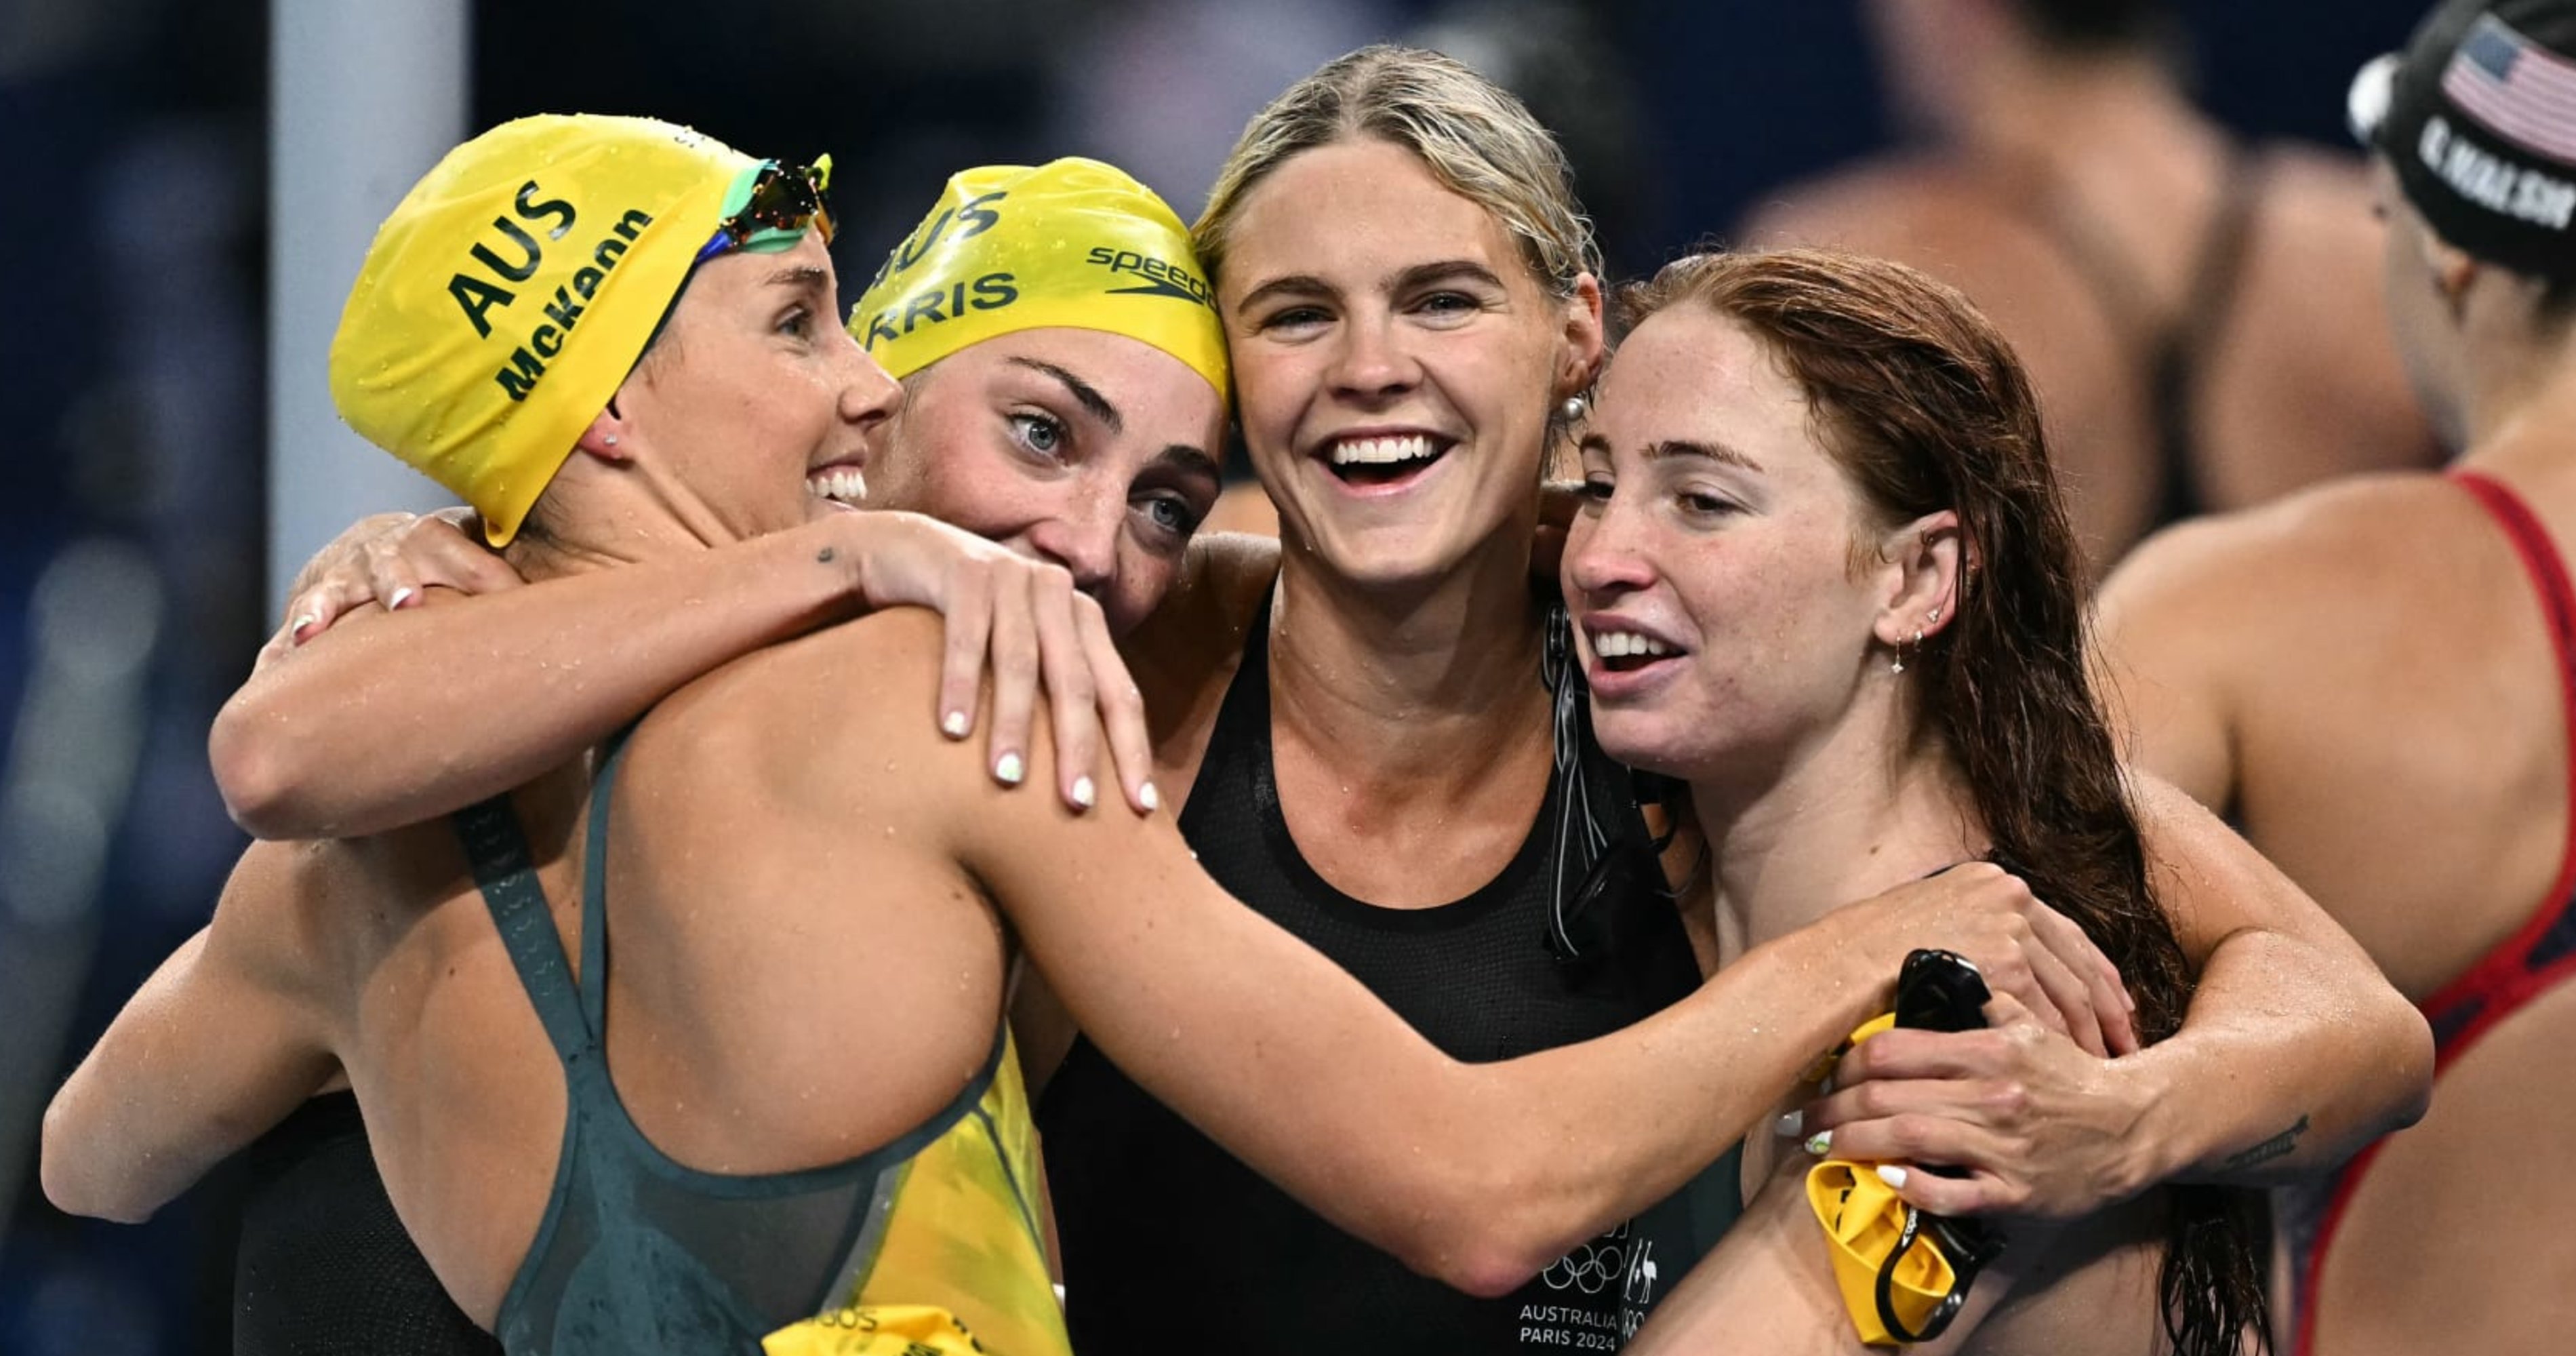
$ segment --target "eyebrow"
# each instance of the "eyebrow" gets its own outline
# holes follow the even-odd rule
[[[826,270],[816,266],[806,265],[784,268],[772,274],[766,281],[767,285],[789,287],[799,289],[822,289],[828,286],[830,278]]]
[[[1764,471],[1761,465],[1751,457],[1723,443],[1708,443],[1686,440],[1666,440],[1648,444],[1639,455],[1649,462],[1678,458],[1700,458],[1757,473]],[[1607,458],[1613,455],[1609,439],[1597,432],[1588,432],[1578,440],[1579,454]]]
[[[1185,474],[1222,481],[1221,469],[1216,459],[1204,449],[1191,444],[1169,444],[1155,458],[1155,464]]]
[[[1390,290],[1406,290],[1442,280],[1462,278],[1500,288],[1504,286],[1503,280],[1490,268],[1475,260],[1460,258],[1416,265],[1401,270],[1390,279]]]
[[[1237,304],[1238,309],[1247,309],[1263,301],[1280,296],[1302,296],[1330,295],[1333,289],[1318,277],[1306,273],[1270,279],[1251,289]]]
[[[1039,372],[1058,381],[1078,403],[1113,434],[1123,433],[1123,417],[1117,408],[1097,389],[1071,372],[1053,364],[1030,358],[1013,356],[1007,360],[1013,365]]]
[[[1650,462],[1676,458],[1701,458],[1759,474],[1765,469],[1750,456],[1722,442],[1703,442],[1687,440],[1666,440],[1648,444],[1641,455]]]

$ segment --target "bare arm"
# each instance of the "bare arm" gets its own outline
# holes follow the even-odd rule
[[[1911,1202],[1946,1214],[2004,1210],[2070,1219],[2169,1179],[2266,1186],[2337,1163],[2371,1139],[2419,1119],[2429,1102],[2433,1053],[2427,1024],[2320,908],[2197,803],[2150,777],[2133,781],[2154,886],[2201,977],[2177,1034],[2136,1054],[2104,1061],[2041,1029],[2012,1003],[1989,1008],[1993,1030],[1952,1035],[1891,1031],[1845,1057],[1842,1088],[1806,1111],[1807,1129],[1831,1129],[1835,1151],[1882,1159],[1957,1164],[1976,1170],[1965,1180],[1915,1174],[1904,1191]]]
[[[819,625],[851,608],[855,571],[821,524],[694,557],[602,570],[477,598],[429,590],[431,605],[394,611],[363,607],[301,646],[278,649],[218,716],[209,738],[213,773],[237,822],[261,837],[346,837],[419,822],[513,787],[591,747],[685,681],[739,654]]]
[[[2142,1181],[2172,1179],[2269,1186],[2335,1164],[2378,1136],[2414,1124],[2430,1105],[2434,1057],[2431,1032],[2420,1012],[2389,984],[2367,954],[2322,908],[2201,805],[2150,775],[2131,777],[2155,890],[2174,920],[2201,979],[2180,1033],[2129,1061],[2148,1088],[2142,1125],[2151,1147]]]
[[[1498,1065],[1463,1065],[1445,1058],[1340,968],[1226,895],[1197,868],[1168,817],[1070,817],[1033,798],[1000,798],[909,725],[865,717],[828,733],[853,745],[800,760],[816,782],[786,801],[823,807],[800,832],[843,833],[854,814],[901,816],[889,835],[937,840],[1001,907],[1085,1033],[1141,1084],[1252,1165],[1351,1231],[1459,1287],[1495,1294],[1518,1284],[1579,1240],[1669,1194],[1741,1134],[1805,1065],[1882,1002],[1903,953],[1935,939],[2007,967],[2028,934],[2024,892],[1992,868],[1964,869],[1753,951],[1670,1011],[1612,1036]],[[863,713],[898,709],[917,698],[932,636],[925,618],[896,612],[853,624],[875,634],[818,638],[805,681],[817,688],[839,673]],[[833,651],[846,639],[872,658],[863,681]],[[900,799],[871,786],[899,767]]]
[[[2097,607],[2097,645],[2094,653],[2097,688],[2126,758],[2222,814],[2234,807],[2238,773],[2228,675],[2229,650],[2241,647],[2242,633],[2230,625],[2211,625],[2211,599],[2234,593],[2234,582],[2211,573],[2207,547],[2221,539],[2217,523],[2188,524],[2151,539],[2126,558],[2103,587]],[[2238,569],[2252,568],[2252,562],[2235,562]]]
[[[261,837],[345,837],[422,821],[507,789],[580,754],[692,678],[742,654],[869,607],[917,601],[950,614],[940,704],[925,703],[914,718],[945,721],[958,738],[968,731],[989,642],[999,692],[991,744],[996,777],[1011,783],[1042,676],[1069,754],[1086,760],[1105,731],[1129,803],[1150,809],[1151,759],[1140,699],[1112,647],[1096,604],[1073,591],[1068,575],[914,514],[841,512],[791,531],[684,557],[581,574],[475,599],[472,605],[437,589],[438,608],[362,609],[301,645],[273,644],[260,669],[219,715],[209,745],[216,777],[237,822]],[[1071,802],[1096,794],[1067,778],[1057,789]]]
[[[53,1099],[42,1124],[41,1177],[47,1197],[65,1212],[139,1223],[319,1090],[337,1069],[318,1014],[289,966],[280,963],[279,939],[232,901],[252,891],[284,888],[276,856],[295,849],[255,844],[237,869],[214,923],[184,944],[143,986]]]

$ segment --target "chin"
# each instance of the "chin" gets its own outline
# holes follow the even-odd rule
[[[1603,706],[1596,701],[1591,712],[1594,735],[1603,750],[1616,760],[1640,770],[1668,776],[1684,776],[1677,764],[1681,761],[1671,755],[1675,747],[1664,722],[1655,719],[1650,713]]]

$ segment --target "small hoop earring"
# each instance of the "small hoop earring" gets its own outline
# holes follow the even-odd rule
[[[1909,640],[1898,642],[1894,647],[1894,656],[1891,663],[1891,673],[1902,674],[1906,668],[1906,660],[1909,653],[1919,649],[1924,638],[1924,632],[1918,629]]]

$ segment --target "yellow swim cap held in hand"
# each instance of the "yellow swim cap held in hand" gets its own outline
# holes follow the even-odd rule
[[[475,507],[494,546],[508,544],[589,423],[613,399],[736,198],[747,198],[763,164],[687,128],[641,118],[550,114],[507,122],[453,149],[412,189],[377,231],[343,314],[330,354],[330,385],[339,414],[360,434],[419,469]]]
[[[1126,335],[1173,355],[1205,378],[1223,397],[1230,394],[1226,353],[1212,293],[1179,219],[1153,191],[1111,165],[1067,157],[1039,167],[986,166],[955,174],[923,223],[886,258],[851,316],[849,330],[888,372],[900,379],[966,347],[1010,332],[1047,327],[1081,328]]]

